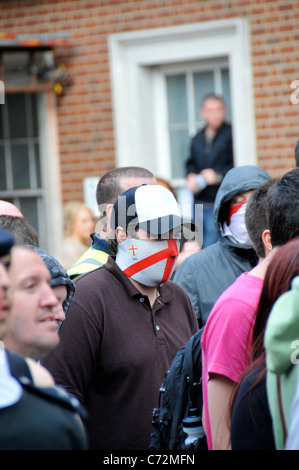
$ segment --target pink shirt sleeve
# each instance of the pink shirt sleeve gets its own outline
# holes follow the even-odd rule
[[[206,362],[206,370],[209,379],[211,373],[219,374],[225,376],[236,383],[243,372],[249,364],[250,338],[253,317],[256,305],[249,304],[245,301],[229,299],[220,304],[218,309],[214,311],[206,326],[204,334],[204,338]]]
[[[231,288],[224,292],[215,305],[207,321],[201,341],[202,349],[202,377],[203,397],[205,416],[205,424],[209,450],[212,449],[212,444],[208,408],[208,402],[207,385],[210,378],[211,374],[218,374],[226,377],[234,382],[238,382],[240,377],[249,364],[252,328],[255,311],[259,300],[263,283],[262,279],[254,277],[248,277],[244,274],[238,278]]]
[[[252,318],[254,314],[254,308],[239,301],[230,299],[220,304],[211,314],[205,327],[201,342],[202,346],[202,372],[203,400],[205,416],[205,427],[209,451],[213,449],[209,417],[208,406],[207,384],[211,374],[213,373],[225,376],[236,383],[249,363],[249,341],[252,322]],[[229,308],[230,314],[226,315]],[[239,315],[241,310],[244,315]],[[248,313],[244,314],[244,309]]]

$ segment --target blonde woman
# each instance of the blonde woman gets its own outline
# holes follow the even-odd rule
[[[95,218],[93,212],[85,204],[78,202],[68,202],[64,208],[64,238],[62,241],[59,254],[56,256],[62,265],[66,270],[73,266],[80,256],[90,247],[92,240],[90,236],[95,231]]]

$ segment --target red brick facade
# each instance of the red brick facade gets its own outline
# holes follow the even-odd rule
[[[138,0],[131,1],[119,0],[70,0],[10,1],[0,2],[0,32],[27,33],[69,33],[68,47],[59,48],[56,53],[56,62],[65,64],[70,82],[57,101],[63,201],[82,198],[82,179],[91,176],[98,176],[115,165],[115,153],[108,48],[107,38],[110,34],[245,16],[250,19],[252,61],[258,164],[277,177],[294,167],[294,145],[299,136],[299,105],[291,104],[291,83],[299,77],[298,65],[299,57],[298,39],[299,1],[287,0]]]

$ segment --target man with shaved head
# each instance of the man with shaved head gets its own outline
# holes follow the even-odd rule
[[[90,235],[93,241],[92,245],[77,261],[68,271],[68,275],[73,279],[80,275],[94,270],[103,265],[107,262],[108,257],[111,253],[108,244],[108,236],[111,230],[110,223],[110,217],[113,205],[117,198],[127,189],[144,184],[158,184],[152,172],[142,167],[132,166],[115,168],[106,172],[99,180],[96,190],[96,199],[100,215],[96,228],[96,233]]]
[[[20,210],[13,204],[9,202],[4,200],[0,200],[0,215],[5,215],[17,217],[24,217]]]
[[[10,232],[13,237],[15,245],[28,245],[39,246],[39,236],[36,230],[32,225],[29,220],[25,218],[21,211],[13,204],[9,202],[4,200],[0,200],[0,226]]]

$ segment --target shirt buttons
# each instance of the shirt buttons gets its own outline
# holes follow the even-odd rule
[[[144,297],[140,297],[139,301],[142,303],[145,301]]]
[[[159,331],[160,329],[159,325],[156,325],[156,330]]]

